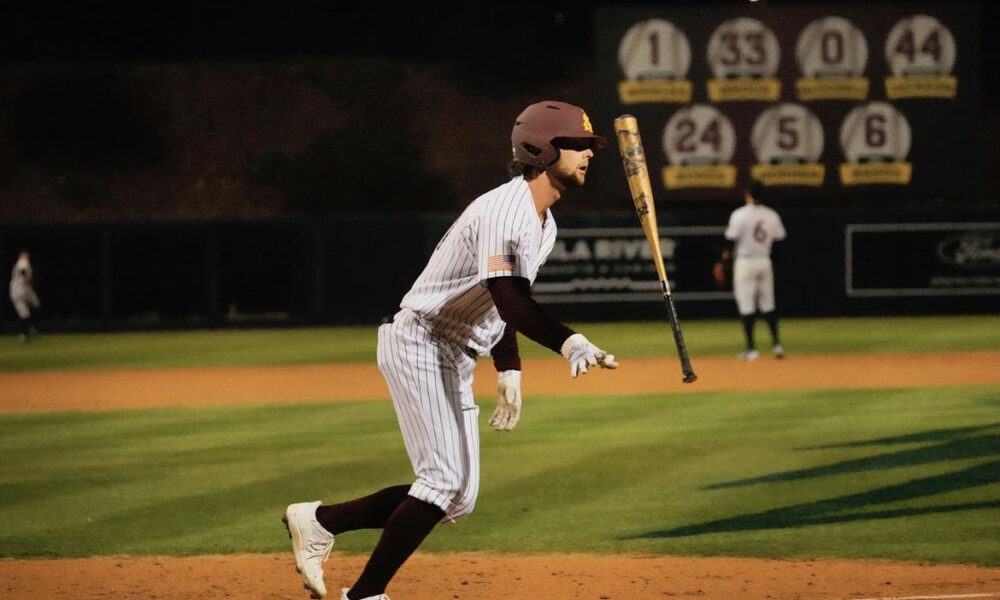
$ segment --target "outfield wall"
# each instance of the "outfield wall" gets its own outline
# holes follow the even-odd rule
[[[43,307],[42,326],[47,331],[374,323],[393,311],[455,215],[411,215],[392,216],[339,216],[331,218],[229,221],[7,224],[0,226],[0,252],[5,268],[11,267],[21,246],[30,248]],[[857,210],[780,208],[790,235],[774,248],[778,310],[786,316],[995,313],[1000,305],[1000,211],[893,210],[891,214]],[[666,316],[649,250],[634,213],[577,213],[557,211],[560,239],[534,286],[536,297],[553,312],[568,320],[658,319]],[[716,289],[709,271],[724,242],[721,235],[729,213],[713,210],[666,214],[660,212],[661,244],[681,318],[723,318],[736,315],[730,289]],[[13,331],[17,320],[9,302],[4,302],[0,317],[4,331]]]

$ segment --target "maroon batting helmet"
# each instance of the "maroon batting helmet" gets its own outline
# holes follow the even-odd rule
[[[511,135],[514,160],[535,167],[544,169],[558,160],[559,150],[552,144],[553,140],[560,138],[583,138],[592,140],[592,146],[598,149],[606,148],[607,140],[603,137],[594,134],[589,118],[582,108],[567,103],[556,101],[543,101],[529,106],[517,117]]]

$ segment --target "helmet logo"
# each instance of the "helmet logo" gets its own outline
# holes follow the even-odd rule
[[[588,116],[584,111],[583,114],[583,129],[589,133],[593,133],[592,125]]]

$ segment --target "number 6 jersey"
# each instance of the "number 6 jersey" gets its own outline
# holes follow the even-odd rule
[[[725,234],[726,239],[735,242],[734,257],[769,257],[773,241],[785,239],[786,231],[778,214],[768,206],[757,204],[747,204],[733,211],[730,217]]]

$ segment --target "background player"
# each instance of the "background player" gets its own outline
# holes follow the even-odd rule
[[[784,358],[784,350],[780,342],[777,317],[775,311],[774,280],[771,253],[773,242],[786,238],[786,232],[780,216],[771,208],[762,204],[763,184],[755,179],[744,191],[744,205],[731,213],[724,238],[734,243],[733,256],[733,287],[735,299],[745,333],[746,349],[739,355],[742,360],[756,360],[759,355],[755,347],[754,330],[756,315],[758,311],[769,326],[772,338],[774,356]]]
[[[12,269],[9,287],[9,296],[21,323],[21,332],[19,336],[21,340],[26,342],[37,333],[34,322],[34,312],[40,308],[40,301],[33,284],[33,272],[28,249],[22,249],[16,262]]]
[[[408,454],[417,479],[413,483],[386,488],[366,497],[326,506],[319,501],[289,504],[284,515],[298,568],[313,597],[324,597],[323,565],[338,534],[362,528],[382,528],[382,535],[354,587],[340,591],[342,600],[382,599],[390,579],[439,522],[451,522],[473,511],[479,488],[478,408],[473,398],[472,381],[476,357],[491,355],[498,375],[497,407],[489,422],[496,430],[511,430],[518,423],[521,407],[520,368],[516,331],[568,358],[572,378],[594,366],[617,368],[615,358],[548,314],[531,298],[530,287],[554,244],[557,229],[550,208],[569,189],[583,186],[594,150],[606,147],[606,139],[595,134],[583,109],[563,102],[547,101],[530,105],[517,117],[511,135],[513,148],[512,179],[477,198],[466,208],[442,238],[426,266],[400,304],[400,310],[379,327],[377,360],[389,387]]]

